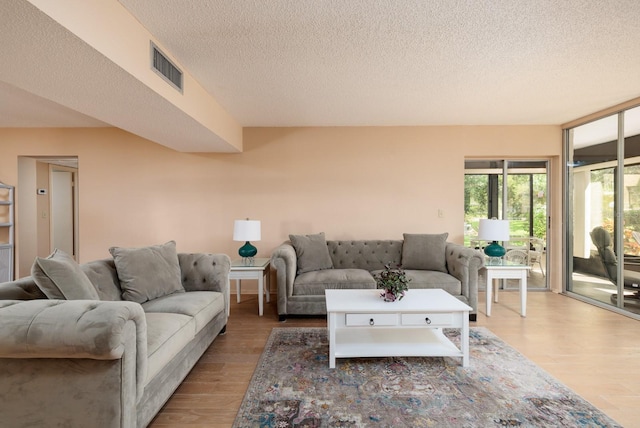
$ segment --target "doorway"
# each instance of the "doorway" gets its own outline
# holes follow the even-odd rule
[[[477,240],[479,220],[483,218],[496,218],[509,220],[510,239],[502,244],[508,250],[518,250],[526,253],[527,261],[531,268],[527,284],[529,290],[549,288],[547,267],[548,263],[547,233],[549,225],[548,218],[549,190],[548,183],[548,160],[465,160],[465,246],[481,249],[487,243]]]
[[[77,210],[75,186],[77,178],[77,168],[73,168],[50,164],[50,252],[57,248],[72,256],[77,260],[76,254],[77,242]]]
[[[55,248],[59,248],[78,260],[79,250],[78,221],[78,157],[19,156],[18,161],[18,183],[16,193],[17,222],[16,241],[17,277],[29,276],[34,257],[47,257]]]

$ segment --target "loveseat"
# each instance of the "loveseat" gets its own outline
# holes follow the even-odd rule
[[[406,299],[410,298],[411,288],[442,288],[471,307],[470,320],[475,321],[477,316],[478,272],[485,262],[482,254],[476,250],[446,241],[449,234],[403,234],[403,240],[326,240],[323,232],[311,235],[289,235],[290,239],[279,246],[272,253],[271,262],[277,273],[277,307],[280,321],[284,321],[288,315],[326,315],[325,289],[347,289],[376,288],[374,274],[384,269],[385,264],[401,265],[410,281]]]
[[[229,310],[229,282],[230,260],[225,254],[177,254],[172,241],[163,245],[132,249],[110,248],[113,258],[77,265],[69,256],[58,250],[46,258],[37,258],[30,277],[0,284],[0,427],[146,427],[217,336],[225,331]]]

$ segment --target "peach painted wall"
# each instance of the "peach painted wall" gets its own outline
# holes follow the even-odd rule
[[[179,153],[120,130],[112,128],[62,129],[0,129],[0,181],[17,185],[17,156],[79,156],[80,262],[109,256],[108,246],[139,246],[176,240],[179,252],[222,252],[234,256],[240,244],[232,241],[233,219],[247,217],[262,220],[262,241],[255,244],[264,258],[291,233],[312,233],[324,231],[329,239],[402,239],[402,232],[419,233],[449,232],[451,241],[463,242],[464,158],[550,159],[552,163],[552,188],[559,190],[552,196],[553,236],[560,237],[560,180],[561,128],[556,126],[464,127],[257,128],[244,130],[244,152],[239,154],[197,154]],[[552,263],[560,267],[560,246]]]

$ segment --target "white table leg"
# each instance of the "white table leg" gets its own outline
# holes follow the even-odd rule
[[[463,354],[462,361],[462,367],[469,367],[469,315],[468,311],[463,313],[463,324],[461,334],[461,350]]]
[[[230,315],[230,293],[231,293],[230,289],[231,287],[229,279],[226,284],[225,291],[226,302],[227,310],[227,317],[231,316]]]
[[[266,270],[264,275],[266,279],[265,284],[266,284],[265,288],[266,300],[268,302],[270,302],[270,281],[269,274]]]
[[[259,316],[263,316],[263,308],[264,288],[264,279],[262,275],[260,275],[258,279],[258,286],[259,312]]]
[[[335,368],[336,364],[335,350],[336,342],[336,313],[332,312],[328,314],[328,321],[327,319],[328,324],[329,344],[329,368]]]
[[[527,278],[528,270],[527,272],[523,272],[520,282],[520,287],[521,309],[521,315],[522,317],[526,317],[526,313],[527,293]]]
[[[240,303],[241,301],[241,281],[240,279],[236,279],[236,289],[237,299],[237,303]]]
[[[493,279],[490,271],[487,271],[486,296],[486,314],[487,316],[491,316],[491,297],[493,285]]]

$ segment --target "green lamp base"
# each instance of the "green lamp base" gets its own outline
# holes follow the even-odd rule
[[[487,256],[491,257],[495,257],[499,258],[504,256],[506,254],[506,250],[502,246],[497,243],[497,241],[493,241],[493,242],[485,247],[484,251]]]
[[[239,248],[238,254],[243,258],[253,258],[257,253],[257,247],[253,246],[248,240],[243,246]]]

